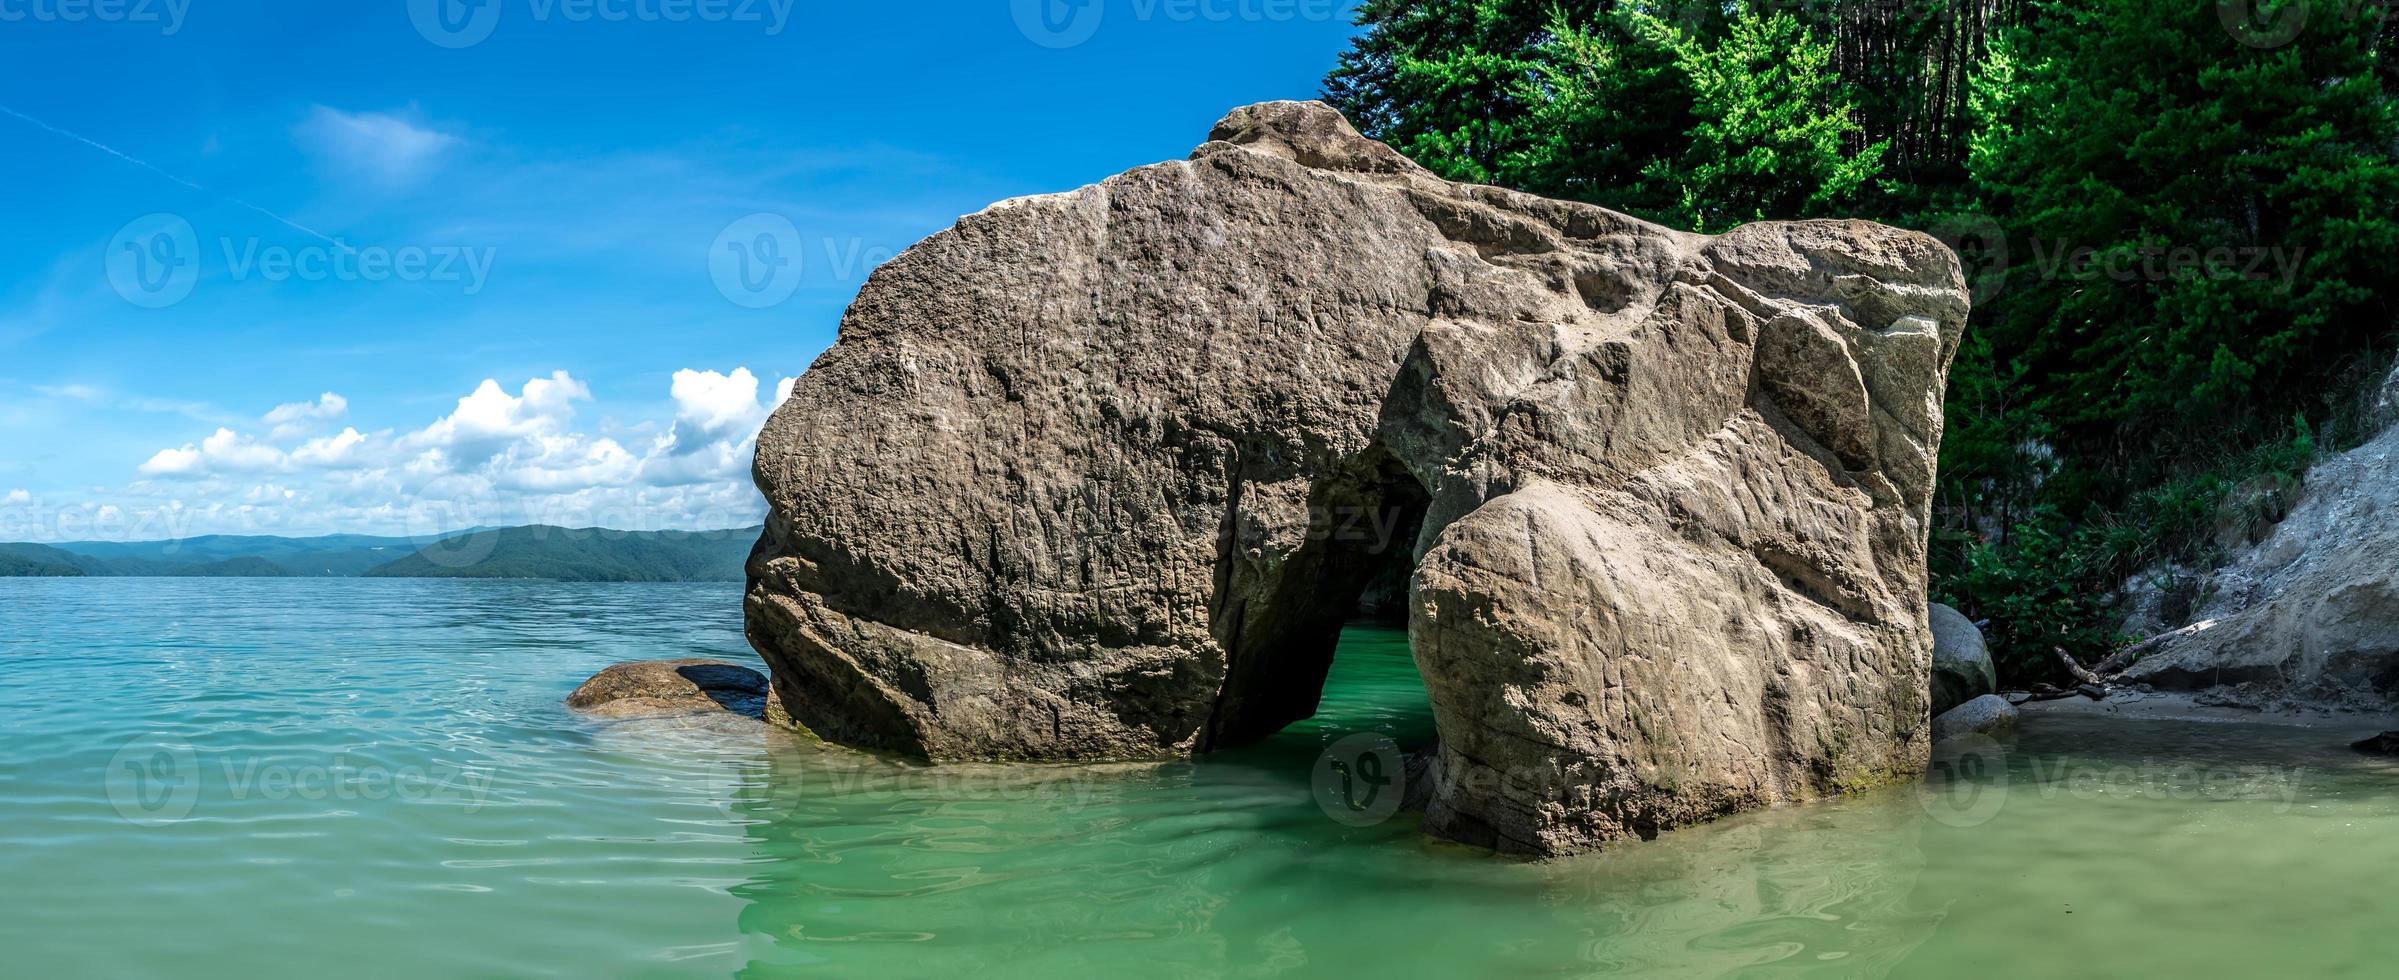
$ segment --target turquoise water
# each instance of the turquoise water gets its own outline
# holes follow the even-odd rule
[[[0,972],[12,976],[1494,977],[1787,975],[1872,976],[2385,975],[2399,948],[2384,911],[2399,853],[2399,768],[2340,749],[2347,732],[2041,720],[2015,750],[1946,761],[1929,792],[1903,788],[1834,804],[1748,815],[1604,854],[1535,865],[1422,839],[1405,814],[1376,823],[1317,795],[1319,752],[1356,731],[1415,742],[1431,730],[1403,643],[1389,631],[1353,630],[1319,716],[1258,747],[1197,763],[1111,767],[917,768],[749,731],[582,723],[556,703],[584,676],[614,660],[701,655],[746,662],[734,587],[408,581],[0,580]]]

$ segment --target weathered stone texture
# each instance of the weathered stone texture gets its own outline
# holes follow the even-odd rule
[[[756,477],[772,508],[747,599],[748,629],[791,716],[827,739],[953,760],[1170,758],[1259,738],[1313,712],[1339,629],[1361,598],[1404,606],[1441,733],[1427,823],[1435,832],[1511,850],[1558,854],[1758,805],[1818,797],[1920,771],[1928,743],[1925,549],[1944,377],[1968,311],[1957,260],[1931,237],[1851,220],[1754,225],[1715,238],[1677,232],[1595,207],[1439,180],[1316,103],[1278,103],[1236,110],[1188,160],[1141,168],[1070,193],[1002,202],[882,266],[760,438]]]

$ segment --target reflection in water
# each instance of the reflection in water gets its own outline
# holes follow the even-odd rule
[[[1921,810],[1883,805],[1767,813],[1605,856],[1531,865],[1423,839],[1409,813],[1363,829],[1330,819],[1311,795],[1309,772],[1325,745],[1356,730],[1380,731],[1417,745],[1432,731],[1422,689],[1398,633],[1354,629],[1346,639],[1320,715],[1258,746],[1193,763],[1108,767],[913,767],[798,743],[769,754],[770,779],[741,808],[756,818],[751,837],[772,859],[733,893],[749,901],[739,924],[758,943],[748,975],[773,977],[801,967],[908,975],[1270,976],[1275,975],[1482,976],[1631,971],[1713,974],[1782,960],[1824,965],[1843,975],[1886,972],[1927,936],[1939,918],[1908,905],[1921,866]]]
[[[2388,825],[2399,766],[2345,753],[2339,733],[2238,726],[2038,718],[2022,742],[1945,755],[1930,782],[1825,804],[1747,814],[1600,854],[1543,863],[1515,863],[1421,837],[1408,814],[1364,829],[1329,820],[1308,794],[1314,752],[1354,728],[1386,730],[1415,741],[1430,733],[1398,636],[1352,632],[1321,715],[1264,745],[1190,764],[1106,768],[967,767],[946,775],[804,745],[773,753],[763,794],[745,804],[768,861],[740,888],[753,977],[812,965],[840,974],[1060,976],[1946,976],[1987,974],[1996,962],[2031,975],[2141,975],[2168,963],[2185,972],[2298,972],[2367,975],[2399,947],[2384,930],[2325,944],[2325,923],[2369,915],[2355,897],[2399,851],[2399,842],[2354,828]],[[2288,914],[2258,902],[2308,907],[2316,918],[2267,943],[2246,922]],[[2338,813],[2344,846],[2329,849],[2314,839]]]
[[[313,975],[828,976],[1908,976],[2196,974],[2382,976],[2399,956],[2399,930],[2386,929],[2387,869],[2399,865],[2399,764],[2346,751],[2356,732],[2032,717],[2020,743],[1945,762],[1926,793],[1904,788],[1824,805],[1748,814],[1601,854],[1532,865],[1426,840],[1410,818],[1333,820],[1311,783],[1325,748],[1360,730],[1416,745],[1431,735],[1421,687],[1396,633],[1352,631],[1318,716],[1260,745],[1193,763],[1097,767],[917,767],[739,726],[584,722],[558,705],[578,681],[612,661],[694,655],[744,660],[736,588],[479,582],[103,580],[0,580],[0,877],[11,889],[0,932],[9,975]]]

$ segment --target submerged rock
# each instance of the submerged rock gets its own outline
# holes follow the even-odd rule
[[[768,678],[757,671],[726,662],[706,659],[677,659],[623,663],[610,666],[583,683],[566,700],[567,707],[597,717],[616,719],[673,717],[685,715],[730,714],[756,719],[764,719],[770,692]]]
[[[1595,207],[1440,180],[1318,103],[1276,103],[1235,110],[1188,160],[1140,168],[1077,191],[995,204],[881,266],[761,436],[755,472],[771,513],[750,569],[746,627],[793,719],[827,739],[948,759],[1164,759],[1257,740],[1315,711],[1338,632],[1376,582],[1406,581],[1403,607],[1442,738],[1427,771],[1432,831],[1516,852],[1567,853],[1752,807],[1824,796],[1921,772],[1929,743],[1925,548],[1944,379],[1968,309],[1957,259],[1931,237],[1852,220],[1750,225],[1716,237],[1681,233]]]
[[[1932,737],[1936,743],[1967,735],[1978,735],[1995,738],[2013,736],[2020,716],[2017,707],[1999,695],[1983,695],[1967,701],[1935,717],[1932,722]]]
[[[2203,690],[2218,701],[2258,707],[2326,707],[2381,711],[2399,703],[2399,426],[2392,426],[2362,446],[2313,466],[2295,505],[2255,547],[2238,552],[2231,563],[2178,586],[2197,598],[2195,612],[2143,624],[2161,630],[2160,646],[2127,670],[2123,678],[2168,690]],[[2160,606],[2136,585],[2133,597],[2137,606]],[[2394,373],[2383,398],[2399,393],[2399,373]]]
[[[2371,754],[2399,755],[2399,732],[2385,732],[2352,743],[2351,747],[2358,751]]]
[[[1938,715],[1977,697],[1995,692],[1997,688],[1995,671],[1983,636],[1973,622],[1951,607],[1934,602],[1928,612],[1933,638],[1931,693],[1933,714]]]

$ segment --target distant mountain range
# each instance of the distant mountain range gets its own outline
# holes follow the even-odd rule
[[[645,532],[531,526],[472,530],[430,539],[340,535],[306,538],[258,536],[211,536],[156,542],[78,542],[55,544],[0,544],[0,577],[335,577],[531,579],[626,582],[742,581],[746,558],[761,529]]]

